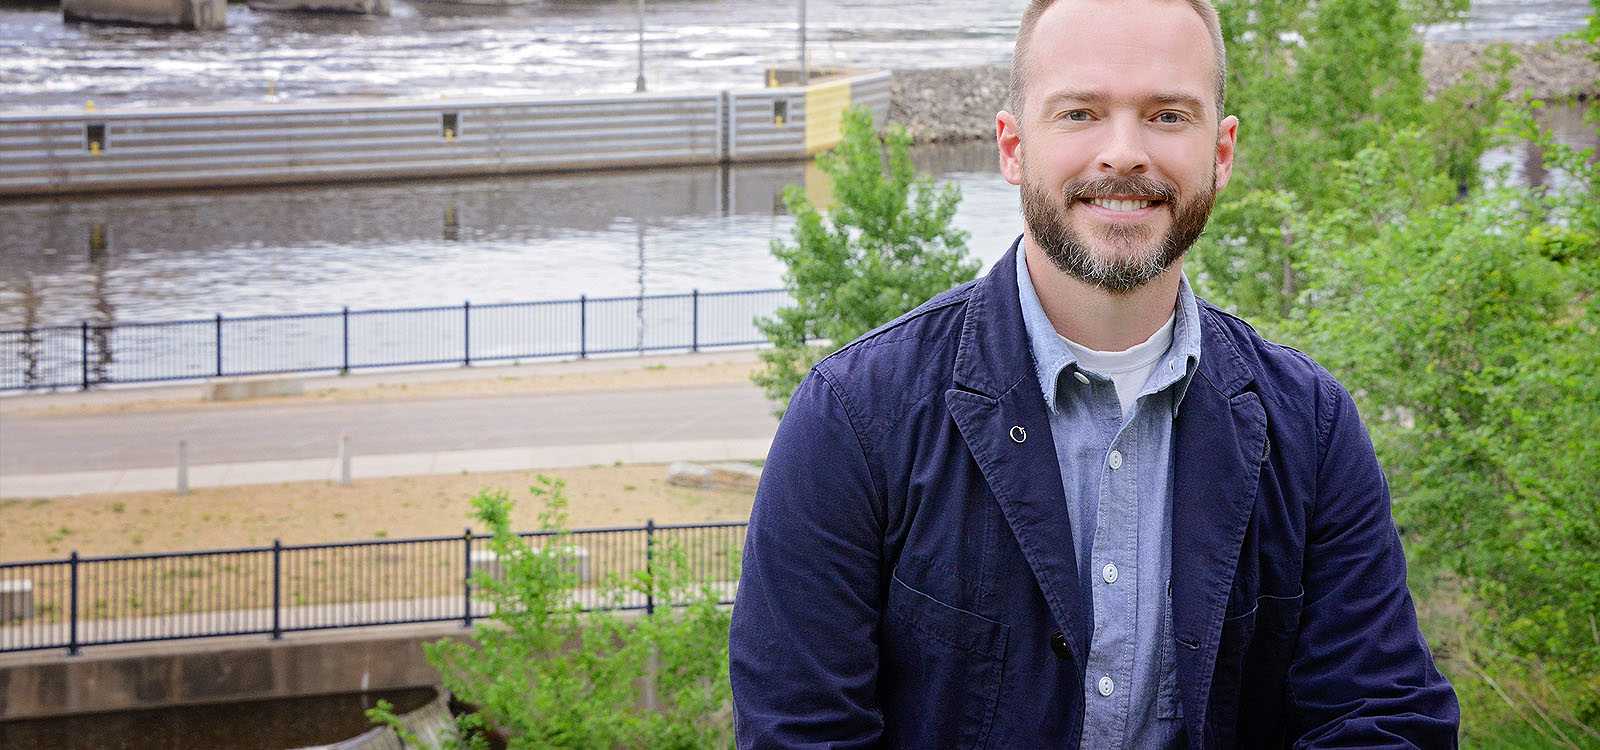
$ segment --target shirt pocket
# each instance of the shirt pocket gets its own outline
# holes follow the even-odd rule
[[[1171,592],[1171,585],[1169,580],[1162,605],[1161,624],[1159,629],[1157,650],[1158,658],[1158,687],[1156,699],[1157,718],[1162,719],[1181,719],[1183,715],[1182,707],[1178,692],[1177,664],[1175,647],[1176,642],[1172,619]]]
[[[891,745],[907,747],[946,747],[979,748],[987,746],[1001,689],[1009,626],[945,603],[905,583],[897,574],[891,576],[882,649],[885,721]]]

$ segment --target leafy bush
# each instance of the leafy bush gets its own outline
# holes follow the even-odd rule
[[[503,491],[484,491],[472,500],[476,518],[488,527],[503,575],[494,578],[483,571],[474,572],[473,585],[493,605],[493,615],[474,629],[472,643],[446,639],[425,646],[425,654],[455,698],[476,708],[446,746],[476,747],[486,726],[507,735],[509,748],[701,748],[731,745],[731,690],[728,679],[727,642],[729,615],[707,584],[695,581],[683,550],[673,545],[658,545],[651,566],[625,579],[609,579],[603,589],[611,606],[651,592],[657,601],[674,603],[638,617],[625,618],[608,611],[583,611],[572,594],[577,574],[564,509],[567,503],[563,481],[540,476],[530,491],[546,505],[540,516],[541,530],[550,533],[531,544],[510,529],[511,501]],[[394,727],[392,717],[376,711],[375,718]]]
[[[918,176],[909,156],[910,137],[896,125],[882,138],[875,132],[870,111],[855,106],[844,113],[842,143],[817,159],[819,168],[831,179],[836,205],[824,213],[799,186],[788,186],[783,199],[795,221],[793,245],[774,240],[772,251],[786,266],[784,281],[795,305],[777,310],[775,317],[758,321],[759,327],[774,347],[759,354],[765,366],[753,378],[782,414],[794,389],[828,349],[810,342],[821,339],[839,347],[937,294],[976,275],[978,263],[966,257],[966,233],[951,226],[961,195],[953,184],[935,190],[930,177]]]

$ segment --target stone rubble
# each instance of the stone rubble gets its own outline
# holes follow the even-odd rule
[[[950,142],[993,138],[994,114],[1004,108],[1009,89],[1007,65],[954,68],[894,71],[889,121],[903,125],[917,143]],[[1523,93],[1553,99],[1576,97],[1582,101],[1600,95],[1600,63],[1596,63],[1586,45],[1570,40],[1512,43],[1511,47],[1523,60],[1513,72],[1511,98],[1520,99]],[[1422,66],[1431,94],[1459,79],[1465,71],[1484,62],[1489,43],[1441,43],[1426,45]]]

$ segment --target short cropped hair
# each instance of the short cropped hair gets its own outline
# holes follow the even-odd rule
[[[1016,39],[1010,74],[1009,109],[1020,118],[1024,102],[1025,89],[1028,76],[1026,62],[1032,33],[1040,18],[1057,0],[1031,0],[1023,15]],[[1210,0],[1163,0],[1171,2],[1184,2],[1198,14],[1210,34],[1215,54],[1215,100],[1219,121],[1223,112],[1227,75],[1226,52],[1217,11]]]

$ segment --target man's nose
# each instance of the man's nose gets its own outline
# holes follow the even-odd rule
[[[1117,117],[1110,124],[1108,139],[1103,145],[1099,159],[1099,170],[1103,173],[1120,175],[1145,174],[1149,169],[1150,157],[1143,138],[1144,134],[1136,117]]]

